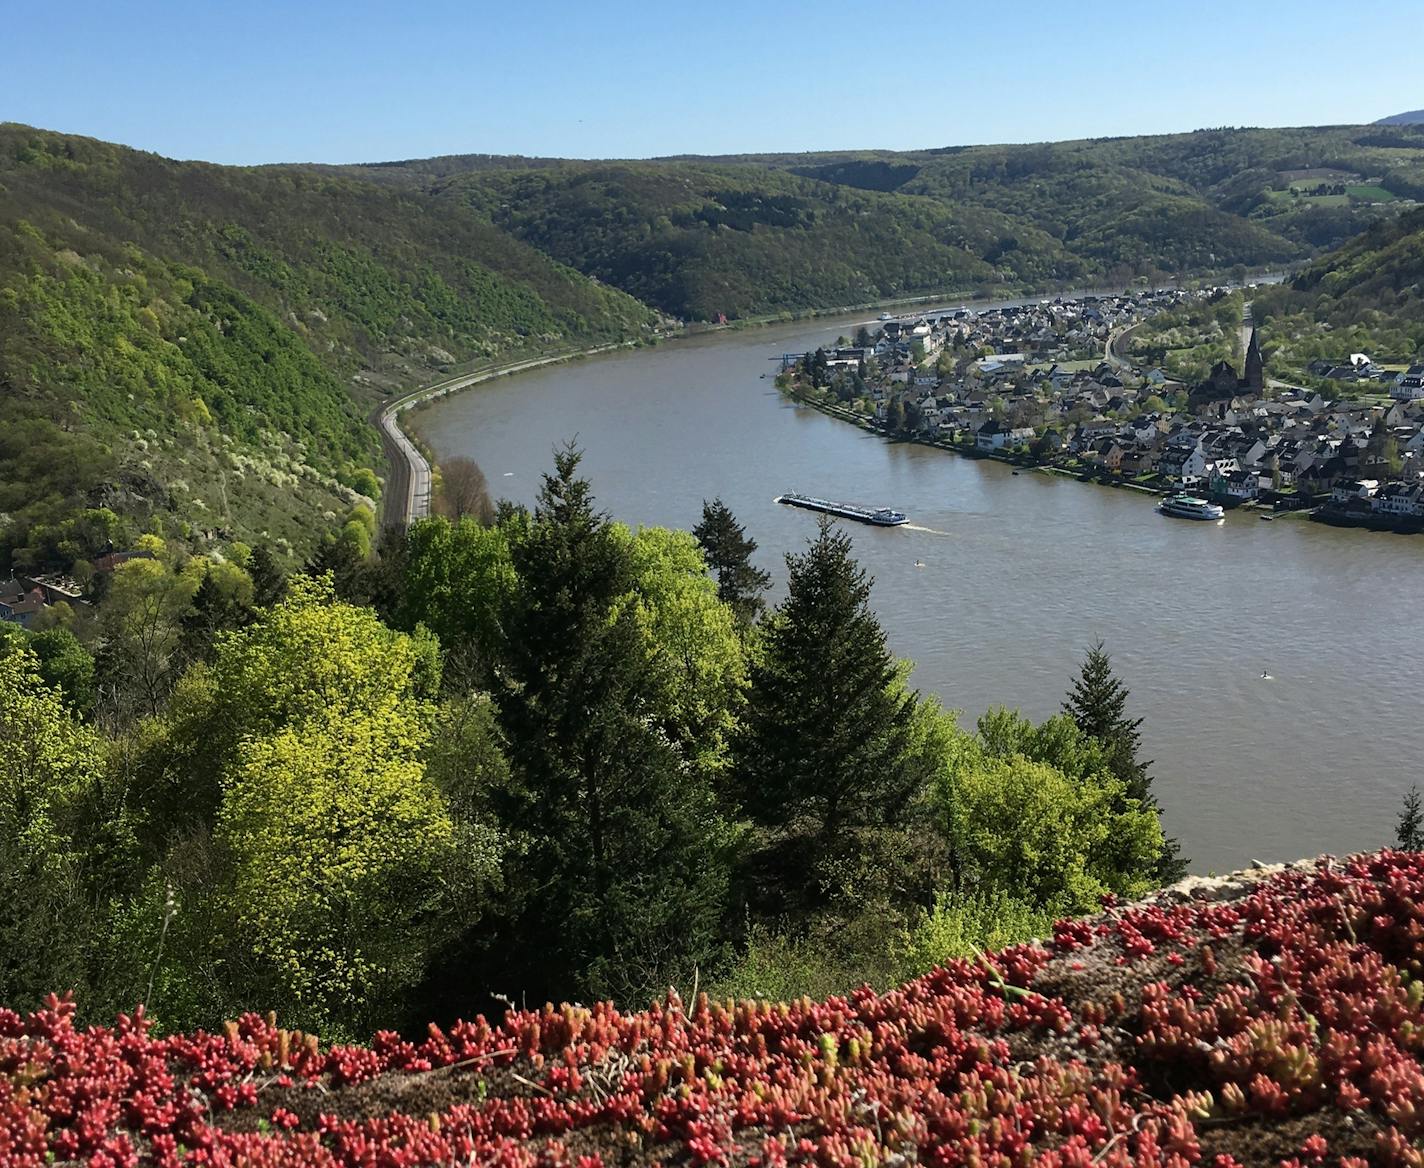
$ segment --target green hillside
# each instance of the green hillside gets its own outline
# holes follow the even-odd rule
[[[1424,194],[1424,134],[1412,127],[1225,129],[1161,136],[902,152],[881,151],[667,158],[641,162],[579,162],[470,155],[343,169],[464,203],[547,254],[678,316],[746,315],[966,287],[1037,286],[1100,278],[1111,282],[1298,261],[1337,244]]]
[[[380,457],[375,434],[365,420],[380,392],[450,362],[637,336],[655,324],[653,313],[620,292],[598,286],[455,204],[338,175],[277,168],[246,169],[177,162],[92,140],[0,125],[0,566],[68,566],[153,525],[198,543],[269,538],[302,552],[322,530],[321,517],[348,508]]]
[[[1364,351],[1380,362],[1414,362],[1424,357],[1424,209],[1375,226],[1304,269],[1289,286],[1260,291],[1253,308],[1281,368],[1297,371],[1317,357],[1343,361],[1351,352]]]
[[[494,223],[559,260],[680,317],[742,316],[856,303],[937,289],[1064,281],[1078,278],[1086,267],[1046,234],[991,209],[961,208],[933,200],[869,192],[757,167],[641,163],[592,166],[580,164],[526,171],[475,171],[441,186],[438,194],[477,209]]]
[[[766,315],[938,292],[1042,289],[1099,281],[1116,284],[1308,260],[1370,228],[1372,240],[1424,194],[1424,126],[1204,130],[1188,134],[1011,146],[593,162],[473,154],[355,166],[233,168],[181,162],[83,138],[0,124],[0,566],[69,565],[151,526],[199,545],[268,538],[299,554],[372,483],[380,453],[366,418],[384,393],[454,363],[645,336],[663,312],[687,320]],[[1360,288],[1356,308],[1381,295],[1389,313],[1414,281],[1352,276],[1375,261],[1346,249],[1344,274],[1317,277],[1321,290]]]

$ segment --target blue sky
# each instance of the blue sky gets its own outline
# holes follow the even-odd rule
[[[882,147],[897,148],[1164,132],[1223,125],[1291,125],[1360,122],[1424,105],[1424,75],[1417,66],[1424,14],[1419,0],[1358,0],[1348,5],[1307,0],[1110,0],[906,4],[729,0],[669,3],[443,0],[227,0],[48,0],[6,5],[7,44],[0,48],[0,119],[95,136],[178,157],[244,164],[272,161],[361,161],[471,152],[598,157]]]

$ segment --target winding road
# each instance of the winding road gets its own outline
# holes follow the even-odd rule
[[[628,347],[632,342],[618,342],[572,352],[522,360],[449,377],[410,392],[382,405],[372,417],[381,432],[383,449],[390,469],[383,494],[383,520],[386,525],[406,529],[413,521],[430,515],[432,498],[432,468],[430,462],[401,427],[398,414],[420,403],[449,395],[485,381],[547,365]]]

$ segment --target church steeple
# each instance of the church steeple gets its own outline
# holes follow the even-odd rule
[[[1264,388],[1264,371],[1263,360],[1259,345],[1257,329],[1253,325],[1246,351],[1243,382],[1245,387],[1259,394]]]

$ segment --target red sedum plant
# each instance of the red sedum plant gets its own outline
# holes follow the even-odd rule
[[[626,1164],[891,1166],[1232,1168],[1243,1164],[1424,1166],[1424,856],[1388,852],[1303,866],[1192,895],[1189,888],[1057,926],[1051,940],[948,965],[885,995],[868,989],[820,1002],[682,1002],[675,993],[638,1014],[602,1004],[510,1012],[498,1026],[478,1017],[411,1041],[383,1031],[368,1046],[322,1049],[314,1037],[280,1029],[273,1019],[250,1014],[211,1034],[155,1036],[140,1010],[109,1027],[75,1028],[72,1003],[59,997],[28,1018],[0,1009],[0,1167],[210,1165],[220,1168],[405,1168],[441,1164],[595,1168]]]

